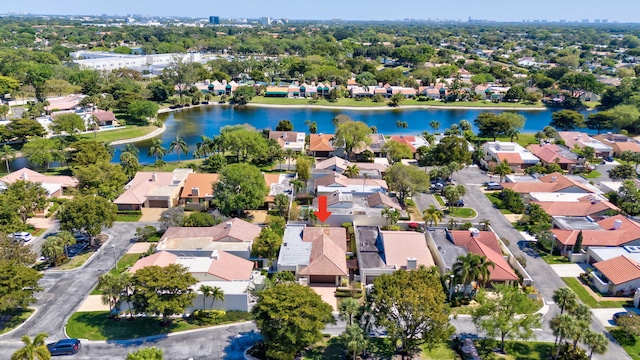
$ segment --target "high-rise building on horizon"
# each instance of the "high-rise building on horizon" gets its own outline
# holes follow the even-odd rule
[[[219,25],[220,23],[220,21],[219,16],[210,16],[209,18],[209,22],[210,24]]]

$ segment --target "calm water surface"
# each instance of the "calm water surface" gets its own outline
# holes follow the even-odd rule
[[[287,119],[292,122],[296,131],[308,131],[305,120],[317,121],[319,133],[334,133],[334,127],[331,120],[338,114],[345,114],[356,120],[365,122],[370,126],[376,126],[380,134],[391,135],[400,134],[415,135],[425,131],[432,131],[429,123],[434,120],[440,121],[440,131],[464,119],[472,123],[481,112],[503,112],[480,109],[416,109],[372,110],[371,111],[297,108],[236,107],[228,106],[211,106],[187,109],[161,115],[168,129],[160,137],[164,147],[168,149],[171,142],[178,135],[184,139],[189,146],[189,155],[180,154],[180,159],[193,158],[192,154],[202,135],[213,136],[219,134],[221,128],[228,125],[249,124],[258,129],[275,128],[280,120]],[[523,115],[527,120],[522,132],[536,132],[550,123],[552,110],[543,110],[513,111]],[[154,163],[155,158],[147,156],[151,140],[135,143],[140,150],[140,162],[144,164]],[[169,153],[164,157],[165,161],[175,161],[179,157],[174,153]],[[117,146],[113,161],[118,161],[120,153],[125,146]],[[395,126],[397,121],[407,122],[408,129],[400,129]]]

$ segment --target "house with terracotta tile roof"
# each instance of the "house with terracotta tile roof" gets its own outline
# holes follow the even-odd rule
[[[349,275],[346,260],[346,229],[339,227],[306,227],[302,225],[287,225],[277,264],[278,271],[292,271],[297,278],[309,283],[331,283],[339,286],[342,278]]]
[[[621,153],[625,151],[640,152],[640,144],[634,139],[623,134],[618,134],[609,133],[605,134],[600,134],[592,137],[595,139],[612,148],[614,156],[620,156]]]
[[[92,122],[89,122],[90,118],[94,118],[97,122],[99,127],[115,127],[120,126],[120,124],[113,112],[109,111],[99,110],[101,109],[96,109],[88,113],[85,119],[87,123],[87,128],[91,128]]]
[[[414,154],[419,147],[424,146],[429,146],[429,143],[421,136],[396,135],[390,137],[388,141],[395,141],[409,146]]]
[[[304,151],[305,145],[305,138],[306,134],[304,132],[284,131],[270,131],[269,134],[269,138],[277,141],[280,146],[284,151],[289,149],[300,152]]]
[[[197,295],[192,304],[188,309],[187,313],[203,308],[207,309],[211,308],[229,311],[230,310],[249,311],[255,302],[249,291],[264,279],[255,271],[253,262],[223,251],[214,250],[210,256],[199,257],[178,255],[165,251],[160,251],[137,261],[128,271],[134,273],[145,267],[152,266],[164,267],[175,264],[185,267],[199,282],[192,289]],[[206,285],[220,288],[224,293],[224,299],[212,301],[210,306],[203,295],[197,291],[201,285]]]
[[[623,255],[593,264],[595,270],[592,274],[592,283],[601,293],[619,296],[632,296],[640,285],[640,263]]]
[[[49,112],[68,110],[71,110],[79,107],[80,103],[87,95],[72,94],[62,97],[49,98],[46,100],[50,103],[44,109]]]
[[[564,254],[572,252],[579,233],[582,231],[583,237],[582,248],[587,249],[592,246],[603,247],[636,246],[640,246],[640,224],[622,215],[618,215],[609,217],[591,224],[592,226],[586,229],[572,228],[567,227],[550,229],[555,238],[554,245],[560,252]],[[556,218],[553,224],[557,226]]]
[[[50,176],[44,175],[25,167],[24,167],[0,178],[0,183],[4,183],[6,186],[20,180],[30,182],[40,183],[43,188],[47,191],[48,197],[60,197],[64,195],[64,191],[76,187],[79,183],[76,177],[60,175]]]
[[[336,156],[315,163],[314,169],[332,171],[342,174],[348,167],[356,165],[359,170],[359,174],[358,177],[365,177],[365,174],[368,178],[381,179],[386,171],[389,167],[388,161],[383,161],[387,159],[377,159],[373,163],[359,162],[352,162]]]
[[[336,148],[333,145],[334,134],[310,134],[310,143],[308,149],[308,154],[315,157],[328,157],[332,155]]]
[[[192,173],[188,174],[180,196],[180,204],[185,206],[186,208],[196,210],[202,210],[207,209],[211,206],[211,202],[213,199],[213,188],[218,181],[219,177],[219,174],[199,173]]]
[[[515,181],[508,181],[500,184],[505,188],[511,189],[517,193],[525,195],[536,192],[540,192],[553,193],[557,192],[570,193],[581,193],[588,194],[599,191],[595,188],[591,187],[576,180],[556,172],[540,177],[533,177],[529,176],[523,177],[507,177],[508,180],[517,180]]]
[[[607,200],[604,196],[596,194],[591,194],[584,196],[582,194],[560,193],[533,193],[529,195],[531,203],[537,204],[551,216],[577,216],[581,217],[590,216],[604,216],[619,212],[619,208]]]
[[[450,240],[453,244],[464,248],[470,253],[476,254],[485,257],[496,265],[492,267],[489,267],[490,275],[489,283],[514,283],[520,281],[514,270],[503,256],[501,248],[498,242],[497,235],[491,231],[480,231],[474,228],[467,230],[456,230],[448,231],[448,235]]]
[[[495,141],[496,142],[488,142],[483,145],[484,159],[487,163],[492,162],[501,163],[506,160],[511,168],[513,172],[521,172],[526,168],[537,164],[541,161],[528,150],[516,143]]]
[[[609,156],[613,155],[613,149],[609,146],[590,136],[586,133],[575,131],[558,131],[555,139],[560,139],[564,141],[566,145],[569,149],[573,149],[577,146],[579,148],[590,147],[594,149],[596,157],[600,157]]]
[[[125,185],[125,190],[114,202],[118,207],[119,210],[140,210],[143,208],[170,208],[178,205],[179,201],[180,193],[189,174],[193,173],[193,169],[176,169],[172,172],[138,172],[135,176],[129,183]]]
[[[172,227],[168,228],[160,239],[156,247],[156,251],[166,251],[181,256],[188,256],[205,257],[210,256],[215,251],[224,251],[236,256],[246,259],[250,258],[251,247],[254,241],[259,235],[262,229],[260,226],[249,223],[241,219],[234,218],[223,223],[210,227]]]
[[[381,208],[379,209],[388,208],[395,209],[401,212],[402,208],[396,197],[391,197],[383,193],[378,192],[371,194],[367,197],[367,205],[372,208]]]
[[[421,266],[431,267],[435,265],[434,260],[428,248],[426,239],[423,233],[407,231],[382,231],[376,226],[357,226],[355,230],[356,236],[356,245],[358,266],[362,280],[366,284],[372,284],[375,278],[383,274],[390,274],[397,270],[403,269],[408,270],[414,270]]]
[[[573,170],[576,166],[584,164],[584,161],[576,154],[566,147],[555,144],[532,144],[527,147],[535,156],[539,158],[542,165],[547,166],[556,163],[564,170]]]

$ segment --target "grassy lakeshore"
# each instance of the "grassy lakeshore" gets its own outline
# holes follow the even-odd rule
[[[150,133],[158,128],[154,126],[127,126],[121,129],[102,131],[94,133],[86,133],[79,136],[81,139],[85,139],[101,141],[108,143],[114,141],[134,138],[141,137]]]

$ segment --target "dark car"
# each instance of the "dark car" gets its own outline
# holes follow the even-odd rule
[[[55,343],[47,344],[47,347],[51,355],[72,355],[78,353],[81,348],[81,343],[79,339],[65,339],[59,341]]]
[[[446,205],[448,206],[463,207],[464,205],[464,201],[461,199],[452,203],[448,202],[447,203]]]
[[[638,314],[631,312],[618,312],[613,315],[613,322],[617,325],[618,318],[619,319],[625,317],[633,317],[638,316]]]
[[[610,156],[604,156],[603,159],[608,162],[613,162],[614,160],[614,158]]]

